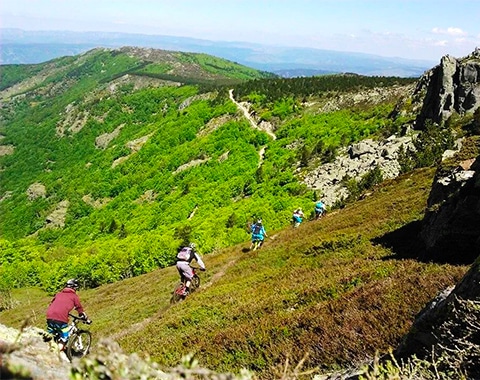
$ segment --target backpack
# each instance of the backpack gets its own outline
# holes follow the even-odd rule
[[[179,251],[177,255],[177,259],[185,261],[188,261],[190,258],[192,249],[189,247],[184,247]]]
[[[261,233],[262,227],[261,225],[257,224],[256,223],[253,227],[253,234],[257,235]]]

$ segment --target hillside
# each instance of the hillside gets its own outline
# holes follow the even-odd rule
[[[467,267],[421,262],[415,254],[420,244],[415,238],[419,220],[422,216],[434,171],[428,169],[400,177],[377,188],[369,198],[331,214],[321,220],[307,223],[299,228],[269,231],[270,237],[262,250],[254,253],[246,251],[247,243],[204,256],[208,270],[202,276],[202,289],[182,303],[170,307],[169,298],[177,278],[176,268],[171,267],[91,290],[82,290],[80,294],[94,323],[90,326],[98,342],[105,337],[117,340],[125,351],[146,354],[166,368],[176,366],[183,354],[194,353],[201,365],[219,372],[239,372],[241,368],[247,368],[264,378],[274,378],[287,359],[295,366],[308,353],[302,370],[318,367],[315,373],[350,367],[372,357],[377,349],[383,351],[396,346],[411,324],[413,316],[439,291],[457,282]],[[50,297],[38,290],[26,289],[12,293],[18,304],[15,309],[2,312],[2,322],[18,328],[28,316],[34,325],[43,327],[43,313]]]
[[[110,51],[101,49],[73,58],[64,58],[37,66],[2,66],[2,158],[0,235],[3,239],[3,255],[10,265],[3,267],[3,281],[9,286],[39,285],[45,289],[55,289],[62,283],[64,270],[80,278],[85,286],[92,287],[141,274],[172,263],[178,246],[187,240],[195,241],[203,254],[247,239],[246,225],[259,215],[268,221],[268,227],[276,229],[288,225],[293,209],[302,206],[307,209],[319,194],[307,188],[296,174],[305,167],[304,153],[327,162],[340,147],[387,129],[396,130],[407,117],[388,119],[401,93],[410,90],[413,80],[390,77],[336,76],[315,79],[307,86],[305,80],[275,80],[267,88],[262,78],[270,75],[209,56],[131,48]],[[244,102],[258,123],[276,134],[276,139],[251,125],[228,95],[231,88],[238,101]],[[388,96],[365,97],[352,107],[350,94],[376,89]],[[253,89],[240,87],[247,79],[255,79]],[[332,96],[338,96],[337,106],[331,104]],[[332,111],[316,112],[330,106]]]
[[[452,244],[440,258],[434,254],[454,232],[457,240],[478,238],[474,228],[437,227],[435,214],[449,196],[444,173],[453,173],[448,183],[465,190],[470,203],[457,200],[449,210],[469,211],[476,187],[471,168],[480,151],[478,140],[480,108],[476,99],[478,84],[471,73],[478,65],[478,52],[459,61],[447,56],[419,81],[394,77],[366,77],[352,74],[307,78],[282,79],[210,56],[132,48],[95,50],[81,56],[58,59],[42,65],[2,66],[2,92],[0,226],[0,315],[4,324],[19,328],[24,321],[43,328],[43,313],[52,295],[70,277],[77,277],[83,285],[81,296],[94,322],[91,328],[97,339],[108,338],[119,342],[124,351],[151,357],[164,368],[176,366],[184,354],[193,353],[201,365],[217,372],[238,372],[245,367],[259,378],[280,378],[288,363],[317,374],[357,366],[399,344],[423,306],[440,291],[460,281],[475,253],[457,255]],[[178,276],[174,266],[176,249],[190,240],[196,243],[207,265],[201,290],[174,307],[168,302]],[[248,224],[257,217],[263,218],[270,238],[259,252],[248,251]],[[317,221],[309,221],[314,199],[328,198],[328,216]],[[329,188],[339,184],[344,192],[332,193],[314,181],[313,188],[307,182],[329,168]],[[296,230],[289,225],[293,209],[303,207],[308,217]],[[429,216],[430,236],[425,236],[424,214]],[[387,169],[387,161],[396,168],[393,176]],[[469,240],[462,247],[476,247]],[[429,196],[433,184],[438,191]]]

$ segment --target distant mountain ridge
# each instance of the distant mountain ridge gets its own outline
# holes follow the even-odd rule
[[[368,54],[304,48],[273,46],[243,42],[213,41],[184,37],[105,32],[39,31],[26,31],[18,29],[0,28],[1,38],[0,64],[17,64],[40,63],[59,57],[76,55],[97,47],[117,48],[123,46],[149,47],[153,48],[178,51],[205,53],[236,62],[260,70],[268,71],[284,77],[309,76],[329,73],[350,72],[365,75],[419,77],[436,62],[377,56]]]

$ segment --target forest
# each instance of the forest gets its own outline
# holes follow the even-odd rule
[[[248,226],[255,218],[263,217],[268,231],[289,225],[292,211],[299,206],[310,212],[314,200],[322,195],[307,188],[297,177],[298,170],[306,170],[313,158],[326,163],[335,156],[337,149],[364,138],[397,132],[409,116],[391,117],[397,102],[391,99],[328,112],[312,112],[307,103],[324,101],[339,93],[354,93],[361,89],[401,86],[414,83],[413,78],[367,77],[349,74],[307,78],[282,79],[206,55],[178,53],[174,61],[182,65],[178,73],[173,70],[177,65],[164,58],[151,62],[122,51],[94,50],[85,56],[63,58],[39,65],[2,66],[1,86],[3,90],[1,144],[15,146],[14,154],[1,157],[0,284],[4,288],[37,286],[53,292],[66,277],[77,277],[85,287],[95,287],[172,265],[177,248],[189,241],[195,242],[203,255],[249,239]],[[248,102],[257,119],[273,123],[277,140],[251,127],[227,96],[231,87],[239,100]],[[62,202],[68,204],[63,224],[59,226],[46,222]],[[27,191],[31,184],[44,185],[45,194],[32,198]],[[8,90],[31,79],[28,90],[11,97]],[[263,147],[266,151],[260,166],[259,152]],[[98,138],[112,136],[101,146]]]

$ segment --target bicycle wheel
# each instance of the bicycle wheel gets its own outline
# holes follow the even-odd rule
[[[198,275],[194,275],[194,276],[191,281],[191,285],[190,288],[191,292],[195,291],[196,289],[200,287],[200,279]]]
[[[71,336],[69,338],[66,349],[66,355],[71,362],[75,357],[79,358],[83,357],[88,354],[89,350],[90,350],[92,337],[90,331],[84,330],[79,330]]]
[[[172,294],[172,296],[170,300],[170,303],[173,304],[178,302],[184,299],[184,294],[183,296],[184,290],[184,286],[186,286],[182,283],[179,283],[175,288]]]

